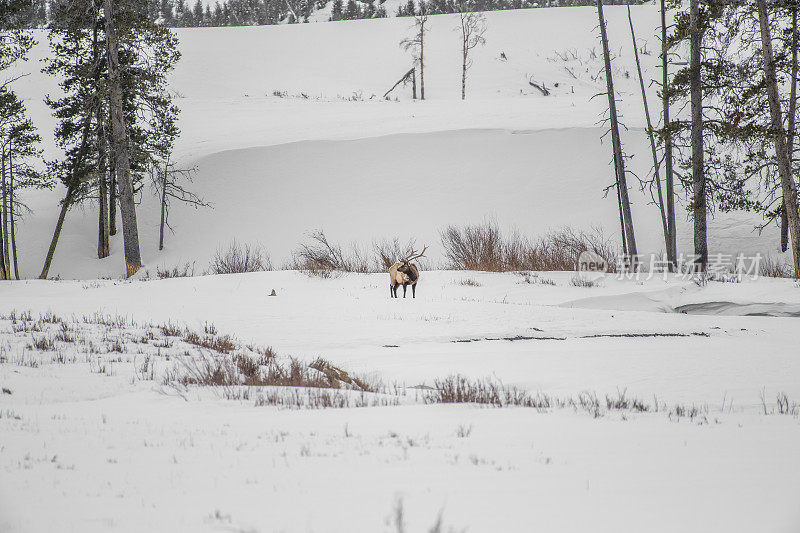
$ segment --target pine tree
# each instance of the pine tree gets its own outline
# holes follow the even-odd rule
[[[12,248],[15,249],[14,228],[14,218],[19,204],[15,197],[15,192],[20,182],[14,183],[15,155],[24,162],[37,141],[36,136],[30,133],[33,127],[25,115],[24,105],[11,89],[11,85],[17,78],[5,78],[5,71],[17,61],[25,60],[28,52],[35,43],[30,33],[23,30],[28,25],[26,15],[32,3],[19,0],[0,0],[0,147],[2,151],[0,175],[2,177],[0,207],[0,279],[10,279],[12,266]],[[14,268],[18,277],[18,268]]]
[[[204,26],[204,15],[203,4],[201,0],[196,0],[195,4],[193,8],[193,22],[196,27]]]
[[[52,186],[47,174],[38,172],[36,162],[41,159],[40,138],[31,120],[27,118],[24,104],[12,91],[0,90],[0,152],[2,152],[2,166],[1,170],[3,198],[2,205],[2,215],[4,263],[10,272],[12,265],[16,279],[20,279],[16,235],[16,226],[23,214],[30,211],[23,201],[21,196],[25,189],[36,188],[48,188]],[[10,262],[5,260],[10,252]]]
[[[59,122],[55,138],[67,156],[50,164],[52,172],[60,178],[67,190],[42,274],[46,278],[66,213],[71,206],[90,198],[100,198],[100,227],[103,228],[103,187],[108,195],[109,231],[115,218],[116,190],[122,217],[128,276],[136,271],[138,242],[133,199],[151,165],[158,164],[168,156],[178,132],[175,123],[178,111],[166,89],[166,76],[180,56],[175,36],[168,29],[149,20],[147,14],[135,0],[126,0],[107,5],[108,0],[84,0],[63,6],[51,30],[52,57],[44,71],[62,79],[61,86],[65,95],[59,100],[47,100]],[[109,32],[105,12],[113,12],[113,33]],[[102,228],[97,251],[103,252]],[[116,58],[110,47],[116,41]]]
[[[343,0],[333,0],[331,15],[329,19],[331,21],[338,21],[343,19]]]

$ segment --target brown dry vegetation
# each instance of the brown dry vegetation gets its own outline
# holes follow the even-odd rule
[[[612,243],[604,237],[601,231],[597,230],[590,233],[566,228],[551,232],[534,240],[516,233],[507,236],[503,235],[496,224],[487,222],[480,225],[450,226],[441,232],[441,240],[448,268],[459,270],[473,270],[499,272],[514,271],[568,271],[575,270],[579,255],[586,250],[591,251],[604,258],[612,271],[615,266],[616,250]]]
[[[241,245],[235,240],[225,249],[219,249],[211,261],[209,268],[209,273],[214,274],[226,274],[255,272],[272,270],[272,265],[269,256],[261,246],[247,244]]]

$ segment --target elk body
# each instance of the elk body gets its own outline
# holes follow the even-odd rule
[[[399,286],[403,285],[403,297],[406,298],[407,288],[410,284],[412,288],[412,297],[415,298],[415,293],[416,285],[419,279],[419,268],[410,261],[424,256],[425,251],[428,247],[425,247],[422,252],[418,254],[414,251],[407,257],[395,263],[389,268],[390,282],[390,297],[397,298],[397,291]]]

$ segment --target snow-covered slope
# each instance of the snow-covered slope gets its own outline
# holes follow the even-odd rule
[[[514,227],[532,235],[565,225],[585,229],[601,225],[609,237],[619,234],[615,194],[603,196],[612,179],[610,147],[598,125],[605,108],[604,98],[591,98],[604,90],[596,31],[596,12],[591,7],[488,12],[487,45],[475,49],[465,102],[460,100],[459,44],[454,15],[432,16],[426,51],[426,102],[410,100],[410,86],[394,91],[399,101],[382,101],[380,97],[409,67],[412,59],[397,43],[411,32],[411,19],[391,19],[283,26],[178,30],[183,57],[170,82],[182,111],[177,157],[185,167],[197,166],[194,189],[215,206],[210,211],[175,205],[170,219],[176,233],[168,237],[165,251],[157,252],[158,208],[153,193],[146,188],[138,214],[144,261],[150,267],[190,261],[201,271],[215,250],[233,239],[262,243],[280,265],[307,231],[322,228],[333,241],[367,243],[396,235],[432,245],[429,255],[438,257],[438,232],[446,225],[495,220],[503,227]],[[625,9],[609,7],[607,15],[615,62],[616,81],[627,131],[624,139],[632,171],[644,178],[650,166]],[[110,259],[95,260],[96,206],[88,204],[69,213],[51,274],[66,277],[118,276],[122,271],[121,240],[114,238]],[[775,254],[778,231],[754,232],[758,218],[742,213],[717,216],[711,223],[711,253],[757,252]],[[19,228],[23,273],[37,275],[55,222],[60,190],[25,197],[35,212]],[[50,138],[54,123],[40,98],[57,90],[54,82],[35,71],[17,83],[46,139]],[[661,251],[660,220],[647,192],[632,194],[640,251]],[[640,45],[656,51],[658,15],[653,5],[632,8]],[[684,209],[679,210],[680,248],[689,253],[692,241]],[[657,77],[657,53],[642,55],[647,77]],[[35,68],[47,50],[43,34],[27,69]],[[553,91],[546,98],[528,84],[530,78]],[[57,153],[49,140],[46,145],[50,157]]]

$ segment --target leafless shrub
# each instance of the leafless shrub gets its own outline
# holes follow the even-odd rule
[[[365,273],[371,271],[371,265],[366,253],[353,243],[350,251],[345,251],[340,244],[331,243],[322,229],[308,234],[308,242],[300,244],[293,253],[292,268],[303,271],[308,274],[326,278],[338,272],[354,272]]]
[[[240,245],[235,239],[225,250],[219,249],[212,259],[209,268],[209,272],[213,274],[226,274],[256,272],[272,270],[272,265],[268,254],[263,250],[261,246],[252,246],[249,244]]]
[[[467,426],[463,425],[459,425],[456,431],[456,436],[459,438],[468,438],[471,434],[473,429],[472,425]]]
[[[471,278],[466,278],[459,281],[458,284],[462,286],[478,287],[482,286],[482,284]]]
[[[186,277],[191,277],[195,276],[195,263],[187,263],[181,266],[175,266],[171,268],[173,269],[157,267],[156,272],[158,279],[179,278]]]
[[[412,238],[405,244],[401,244],[399,238],[395,238],[374,243],[374,249],[376,257],[375,264],[375,270],[378,271],[386,270],[401,259],[409,257],[415,250],[415,242]]]
[[[534,396],[517,388],[507,388],[494,380],[471,380],[463,376],[457,375],[434,381],[434,389],[424,396],[425,403],[471,403],[491,405],[496,407],[513,406],[530,407],[540,409],[546,409],[558,404],[550,397],[540,393]]]
[[[701,408],[694,405],[688,407],[684,405],[677,404],[670,410],[668,415],[670,420],[680,420],[681,418],[688,417],[692,422],[697,418],[701,420],[701,422],[706,421],[707,407]]]
[[[462,227],[450,226],[440,233],[445,256],[452,269],[491,271],[497,272],[526,270],[533,271],[570,271],[575,269],[579,255],[585,251],[592,251],[605,259],[607,264],[613,269],[615,262],[615,249],[599,229],[590,233],[566,228],[552,232],[536,240],[531,240],[515,232],[506,238],[495,223],[488,222],[478,225],[470,225]]]
[[[796,403],[791,403],[788,395],[784,392],[778,393],[776,398],[777,408],[777,414],[797,416],[800,415],[800,406]]]
[[[159,326],[159,329],[165,337],[181,337],[184,333],[185,330],[182,328],[169,322],[169,323]]]
[[[781,261],[772,257],[766,257],[759,263],[760,276],[778,278],[789,278],[793,277],[794,273],[793,265],[787,261]]]

